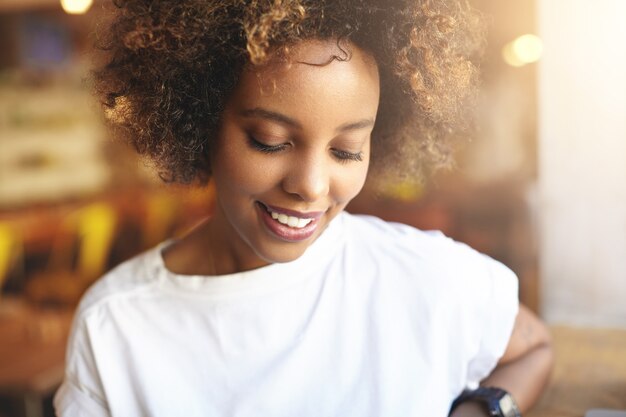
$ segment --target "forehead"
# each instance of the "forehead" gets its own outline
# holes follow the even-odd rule
[[[278,56],[270,60],[266,65],[246,68],[233,95],[231,103],[243,108],[261,106],[284,111],[296,116],[300,113],[314,112],[318,114],[326,110],[338,112],[345,115],[355,117],[360,115],[374,117],[378,106],[379,88],[378,67],[373,57],[353,44],[347,43],[340,44],[335,40],[310,40],[291,46]]]
[[[345,61],[349,59],[353,53],[362,54],[362,50],[350,42],[343,40],[330,39],[326,40],[312,39],[288,46],[282,49],[280,55],[282,61],[288,63],[298,63],[316,66],[324,66],[329,64],[334,60]]]

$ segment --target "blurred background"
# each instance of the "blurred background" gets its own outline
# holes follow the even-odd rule
[[[606,336],[617,350],[609,352],[605,366],[614,369],[613,359],[625,366],[626,357],[611,356],[626,351],[626,273],[626,30],[626,2],[619,0],[471,0],[489,18],[488,46],[482,66],[483,84],[476,108],[478,133],[459,152],[455,170],[440,173],[425,184],[391,184],[381,196],[365,192],[351,204],[349,211],[372,214],[428,229],[438,229],[507,264],[520,278],[520,299],[553,326],[556,334],[574,344]],[[163,240],[179,236],[212,212],[213,190],[163,185],[153,172],[127,148],[115,142],[102,126],[102,116],[85,83],[94,30],[102,12],[102,1],[93,0],[0,0],[0,416],[51,416],[50,398],[63,376],[63,353],[74,306],[85,288],[108,269]],[[626,378],[607,388],[626,397]],[[566,329],[585,329],[585,333],[570,333]],[[613,328],[617,333],[595,333]]]

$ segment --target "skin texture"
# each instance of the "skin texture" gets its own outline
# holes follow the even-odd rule
[[[254,269],[271,263],[291,261],[301,256],[309,245],[317,239],[330,222],[362,189],[367,175],[370,153],[370,137],[376,117],[379,99],[379,82],[377,66],[373,58],[356,46],[350,45],[352,56],[348,61],[332,60],[333,56],[341,53],[335,41],[306,41],[291,49],[289,57],[259,68],[245,70],[235,91],[226,106],[211,163],[217,193],[217,210],[213,218],[165,254],[166,265],[175,272],[190,274],[225,274]],[[264,223],[259,203],[302,213],[321,212],[315,232],[309,238],[292,243],[273,233]],[[263,150],[258,146],[278,149],[270,152]]]

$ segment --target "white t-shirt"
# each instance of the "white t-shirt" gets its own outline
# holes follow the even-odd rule
[[[176,275],[165,268],[161,255],[163,245],[117,267],[91,288],[79,306],[68,348],[66,377],[54,400],[58,416],[275,417],[375,416],[380,417],[446,417],[452,401],[465,387],[475,385],[491,371],[506,348],[518,309],[516,276],[501,264],[438,233],[423,232],[404,225],[383,222],[375,217],[340,214],[299,259],[288,263],[274,264],[252,271],[217,277]]]

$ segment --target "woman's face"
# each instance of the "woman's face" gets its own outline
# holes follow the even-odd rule
[[[379,100],[379,80],[377,66],[372,57],[352,44],[347,46],[352,55],[348,61],[331,60],[333,56],[343,56],[335,41],[306,41],[291,48],[288,62],[276,62],[260,69],[245,70],[225,109],[211,162],[217,193],[217,209],[214,219],[221,249],[235,271],[252,269],[269,263],[290,261],[299,257],[320,235],[332,220],[362,188],[366,178],[370,155],[370,136],[375,121]]]

